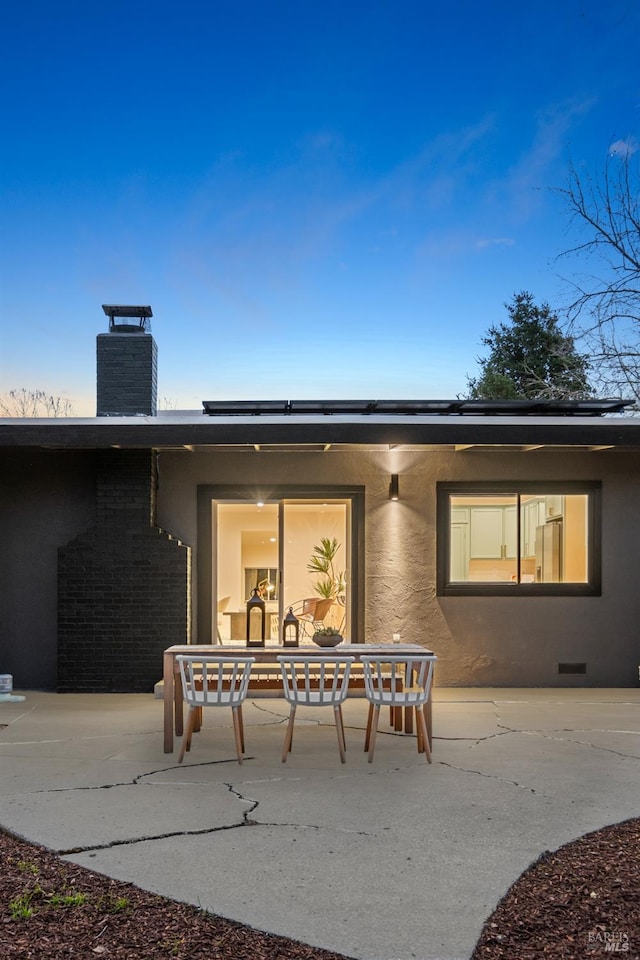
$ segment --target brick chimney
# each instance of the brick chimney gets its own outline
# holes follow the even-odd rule
[[[141,306],[103,305],[103,311],[109,318],[109,333],[97,335],[97,416],[157,416],[157,346],[150,332],[151,306]]]

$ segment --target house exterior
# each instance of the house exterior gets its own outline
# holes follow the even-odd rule
[[[640,529],[640,418],[626,416],[620,401],[563,404],[454,401],[203,401],[202,412],[156,412],[156,346],[148,327],[150,308],[105,307],[110,330],[97,336],[97,418],[86,419],[0,420],[0,505],[3,535],[0,541],[0,672],[13,674],[15,687],[73,691],[147,691],[161,676],[162,650],[173,643],[207,643],[245,637],[247,599],[259,588],[268,609],[268,637],[281,639],[281,623],[289,608],[323,590],[332,600],[329,617],[353,642],[390,641],[394,635],[437,652],[439,686],[629,686],[638,684],[640,601],[638,570]],[[314,549],[325,540],[336,547],[329,572],[309,568]]]

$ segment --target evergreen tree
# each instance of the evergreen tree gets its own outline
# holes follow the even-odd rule
[[[482,374],[477,378],[468,377],[468,398],[473,399],[586,399],[594,394],[588,380],[589,362],[587,356],[577,353],[573,338],[562,333],[557,317],[545,302],[539,307],[534,302],[531,294],[524,291],[513,296],[512,302],[504,304],[510,317],[510,322],[491,326],[481,342],[490,349],[489,357],[478,360]]]

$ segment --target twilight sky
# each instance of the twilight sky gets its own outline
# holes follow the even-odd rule
[[[640,141],[640,2],[628,0],[292,0],[19,0],[0,13],[2,96],[0,170],[0,394],[20,386],[69,396],[77,416],[95,415],[95,336],[108,330],[102,303],[150,304],[159,351],[159,404],[199,410],[202,399],[450,398],[465,391],[489,324],[506,319],[504,302],[523,289],[560,311],[567,294],[555,257],[578,237],[554,188],[566,186],[570,166],[596,175],[610,155],[635,149]]]

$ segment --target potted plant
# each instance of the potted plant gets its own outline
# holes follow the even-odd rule
[[[343,637],[338,630],[332,627],[327,627],[316,630],[312,636],[313,641],[319,646],[324,647],[332,647],[337,645],[343,641]]]
[[[312,554],[307,565],[307,569],[310,573],[319,574],[320,578],[315,582],[314,587],[315,592],[325,599],[335,600],[344,594],[346,589],[345,572],[335,569],[334,561],[341,545],[337,538],[322,537],[318,545],[314,546]]]

